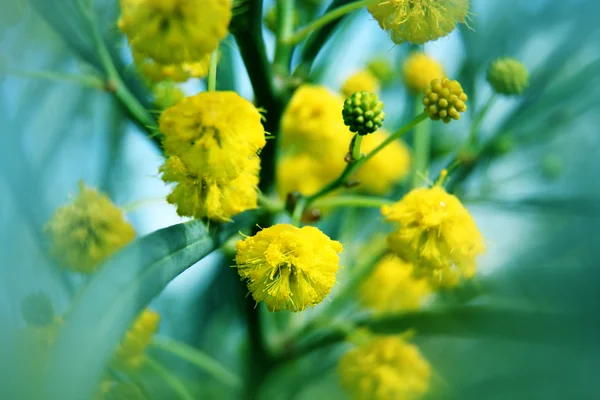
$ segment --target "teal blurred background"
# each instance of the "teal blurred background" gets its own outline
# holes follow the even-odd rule
[[[449,76],[460,80],[470,97],[470,107],[481,106],[492,92],[485,81],[485,69],[494,57],[509,56],[520,59],[531,72],[531,88],[520,98],[499,100],[483,122],[483,138],[500,133],[512,150],[481,163],[457,189],[474,215],[486,240],[488,251],[480,260],[478,284],[483,290],[472,304],[558,311],[584,320],[585,335],[566,336],[559,346],[534,341],[519,343],[501,338],[434,336],[415,339],[436,371],[436,377],[446,396],[464,399],[597,399],[597,372],[600,366],[597,338],[600,309],[599,202],[600,51],[599,4],[596,0],[473,0],[470,28],[463,26],[448,37],[426,45],[425,51],[442,62]],[[85,75],[98,60],[72,1],[3,0],[0,4],[0,294],[1,346],[12,347],[10,336],[24,326],[20,311],[21,298],[39,290],[51,296],[57,313],[66,312],[71,292],[84,283],[80,277],[67,276],[47,257],[43,226],[55,209],[75,196],[79,179],[106,192],[118,206],[144,202],[127,214],[139,237],[182,221],[163,198],[169,191],[157,174],[162,158],[157,148],[129,118],[111,94],[82,86],[77,82],[41,77],[40,72]],[[231,278],[230,261],[217,251],[173,281],[151,305],[163,316],[160,333],[193,344],[235,370],[240,368],[247,344],[238,288]],[[315,61],[320,80],[335,91],[347,77],[377,55],[393,61],[398,73],[409,46],[395,46],[364,10],[346,19]],[[323,351],[275,374],[267,383],[264,399],[344,398],[335,380],[335,360],[341,348]],[[130,54],[115,25],[118,12],[117,1],[94,1],[105,34],[134,89],[143,95],[143,88],[130,67]],[[469,117],[447,126],[435,125],[433,177],[443,167],[468,134]],[[223,60],[219,75],[220,88],[233,88],[249,99],[253,93],[232,37],[223,44]],[[399,80],[382,93],[390,128],[398,127],[412,108]],[[198,398],[237,398],[189,366],[169,360],[184,378],[199,383]],[[204,89],[200,82],[185,86],[190,94]],[[273,50],[273,35],[265,30],[269,51]],[[11,381],[10,367],[4,369],[4,378]],[[0,363],[10,364],[10,358],[0,356]]]

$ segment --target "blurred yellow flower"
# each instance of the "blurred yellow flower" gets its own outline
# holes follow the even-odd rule
[[[159,126],[161,132],[165,137],[163,144],[166,154],[178,156],[192,174],[207,180],[236,179],[247,167],[249,163],[258,158],[257,152],[266,144],[264,128],[261,122],[261,115],[254,105],[241,97],[235,92],[224,91],[222,92],[204,92],[184,99],[165,111],[160,117]]]
[[[427,361],[423,358],[416,346],[408,343],[401,338],[389,336],[375,338],[366,343],[346,353],[340,360],[338,366],[338,373],[341,385],[355,400],[387,400],[391,399],[414,400],[418,399],[428,392],[431,375],[431,368]]]
[[[178,156],[170,156],[161,167],[162,179],[166,182],[173,182],[177,184],[166,200],[170,203],[176,205],[178,215],[199,218],[208,218],[215,221],[228,222],[231,217],[247,210],[257,208],[257,187],[259,180],[258,176],[260,159],[256,158],[249,160],[244,169],[235,179],[222,179],[218,180],[207,177],[203,177],[187,168]]]
[[[134,53],[134,61],[136,68],[141,72],[142,76],[151,82],[156,83],[165,81],[184,82],[191,78],[203,78],[208,74],[211,54],[208,53],[197,61],[175,64],[161,64],[156,62],[150,58]]]
[[[306,153],[299,153],[292,155],[283,157],[278,163],[277,168],[277,189],[281,198],[285,198],[290,193],[297,191],[305,195],[310,195],[315,193],[325,185],[337,177],[341,172],[345,165],[342,157],[331,157],[322,159],[318,159]]]
[[[160,314],[146,308],[137,318],[121,342],[117,350],[115,355],[118,365],[127,369],[135,369],[140,367],[144,360],[146,350],[151,341],[152,337],[158,329],[160,321]]]
[[[336,281],[336,276],[339,266],[339,254],[344,249],[340,243],[332,240],[318,229],[310,226],[299,228],[286,224],[278,224],[262,230],[255,235],[239,241],[237,245],[236,261],[240,277],[247,281],[248,288],[256,302],[264,302],[269,311],[289,310],[297,312],[320,303],[329,293]]]
[[[120,0],[121,10],[121,17],[118,23],[120,30],[126,34],[133,51],[148,57],[161,64],[178,64],[186,62],[196,62],[215,50],[220,42],[227,34],[231,16],[232,0]]]
[[[341,88],[341,92],[344,97],[348,97],[357,92],[363,91],[376,93],[379,92],[380,87],[380,83],[376,76],[372,74],[369,70],[363,70],[355,73],[348,78],[344,83]]]
[[[425,95],[423,99],[423,104],[425,110],[432,120],[441,120],[445,123],[449,123],[452,119],[456,120],[460,119],[460,113],[466,112],[467,108],[465,103],[469,98],[464,92],[462,87],[458,81],[443,78],[433,80],[425,91]]]
[[[388,236],[388,243],[391,249],[402,258],[411,262],[414,266],[416,276],[428,277],[434,286],[451,286],[456,284],[459,277],[471,278],[474,274],[476,267],[476,257],[484,251],[484,242],[475,222],[470,214],[456,197],[446,192],[440,186],[414,189],[395,204],[383,206],[381,210],[387,221],[397,223],[397,229]]]
[[[457,23],[465,23],[468,15],[469,7],[469,0],[379,0],[375,4],[368,6],[368,10],[377,21],[382,29],[389,32],[392,40],[397,44],[408,42],[420,44],[446,36],[454,30]]]
[[[408,147],[401,140],[396,140],[389,144],[382,150],[360,167],[354,176],[354,179],[360,182],[359,190],[374,194],[385,194],[397,183],[406,177],[410,173],[411,163],[411,156]],[[361,151],[367,154],[373,150],[383,142],[389,136],[389,132],[381,128],[380,130],[372,134],[364,136],[361,147]]]
[[[406,262],[396,256],[387,256],[378,263],[371,274],[364,282],[361,288],[360,297],[361,302],[365,307],[370,308],[380,313],[392,312],[396,312],[419,309],[426,297],[432,293],[432,289],[427,280],[413,277],[413,266]]]
[[[411,91],[416,93],[423,92],[428,88],[432,80],[437,79],[441,79],[445,76],[443,66],[437,61],[423,53],[412,53],[405,62],[403,66],[403,80],[405,84]]]
[[[86,273],[93,273],[103,261],[134,239],[135,232],[131,224],[124,219],[123,213],[107,196],[79,182],[79,193],[72,203],[57,209],[52,217],[45,226],[45,232],[49,235],[51,242],[50,252],[61,266],[75,272]]]

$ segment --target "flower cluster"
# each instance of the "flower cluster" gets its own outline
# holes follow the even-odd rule
[[[340,360],[337,368],[341,386],[349,392],[355,400],[420,399],[428,390],[432,372],[430,366],[420,353],[417,347],[398,337],[389,336],[375,338],[346,353]]]
[[[388,244],[397,255],[413,264],[416,276],[427,277],[435,287],[447,287],[456,285],[461,277],[470,278],[475,274],[476,257],[484,251],[483,239],[473,218],[463,206],[458,198],[448,193],[440,186],[414,189],[395,204],[382,207],[381,211],[386,220],[397,224],[397,230],[389,235]]]
[[[168,156],[161,169],[163,181],[178,183],[167,199],[170,203],[175,204],[179,215],[200,218],[206,217],[213,220],[226,221],[238,213],[256,207],[257,199],[256,189],[260,164],[258,153],[266,143],[260,112],[250,103],[233,92],[206,92],[186,98],[164,112],[160,119],[160,130],[164,137],[164,149]]]
[[[146,309],[137,318],[121,342],[115,354],[116,360],[119,366],[128,369],[136,369],[143,363],[145,356],[145,352],[154,334],[158,329],[160,321],[160,315],[152,310]]]
[[[51,237],[51,253],[61,266],[75,272],[86,273],[93,273],[104,260],[135,238],[135,232],[131,224],[125,220],[122,211],[114,205],[108,197],[89,187],[80,182],[79,187],[79,193],[72,203],[57,209],[45,228],[46,233]]]
[[[445,123],[449,123],[452,119],[457,120],[460,118],[460,113],[465,112],[467,108],[465,103],[468,98],[458,81],[453,81],[446,78],[433,80],[430,85],[425,91],[425,96],[423,99],[423,103],[425,110],[429,115],[432,120],[441,120]]]
[[[378,22],[381,28],[389,32],[392,40],[398,44],[406,42],[421,44],[446,36],[454,30],[457,23],[465,23],[468,16],[469,6],[469,0],[380,0],[367,7],[369,11]]]
[[[285,224],[278,224],[262,230],[255,235],[238,242],[236,261],[240,277],[248,282],[248,288],[257,302],[264,302],[269,311],[278,311],[282,310],[301,311],[320,302],[328,295],[336,280],[336,274],[339,267],[339,254],[344,249],[340,243],[329,238],[317,228],[308,226],[301,228]]]
[[[344,101],[344,106],[342,110],[342,114],[345,126],[348,126],[351,132],[355,132],[363,136],[377,131],[383,124],[385,117],[385,113],[383,112],[384,104],[381,102],[376,94],[369,92],[355,92]]]

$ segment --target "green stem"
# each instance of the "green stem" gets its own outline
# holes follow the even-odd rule
[[[155,337],[152,343],[152,347],[172,354],[194,365],[212,376],[227,386],[239,388],[242,384],[241,379],[218,362],[209,356],[194,348],[184,343],[163,337]]]
[[[420,186],[423,181],[420,174],[426,174],[428,170],[429,166],[431,146],[431,134],[430,136],[431,121],[428,120],[416,127],[414,131],[414,155],[412,179],[412,187],[415,188]],[[420,96],[416,98],[415,105],[415,110],[418,112],[423,109]]]
[[[258,193],[258,203],[260,207],[269,213],[274,214],[284,211],[285,206],[282,202],[278,200],[274,200],[268,197],[261,193]]]
[[[428,118],[427,113],[422,113],[391,135],[372,151],[358,160],[351,160],[343,171],[340,176],[328,184],[318,192],[306,198],[305,206],[309,206],[318,199],[343,186],[358,168],[367,162],[389,144],[393,142],[412,130],[416,126]]]
[[[193,400],[194,398],[190,393],[187,388],[179,379],[179,378],[166,369],[165,367],[155,360],[147,357],[145,363],[151,370],[163,379],[166,384],[176,393],[180,399],[185,400]]]
[[[217,79],[218,57],[219,48],[217,48],[211,53],[208,80],[207,87],[208,91],[216,91]]]
[[[296,226],[300,226],[303,213],[307,203],[307,199],[305,198],[300,198],[297,203],[292,214],[292,225]]]
[[[33,79],[37,79],[54,81],[73,82],[78,83],[84,86],[96,89],[103,90],[105,87],[104,81],[99,77],[91,75],[83,75],[67,74],[48,71],[21,71],[9,68],[4,70],[5,73],[14,76]]]
[[[347,196],[339,196],[328,198],[323,198],[318,200],[313,203],[313,206],[319,208],[355,207],[374,208],[379,208],[384,205],[391,204],[391,200],[384,198],[365,196],[357,196],[349,195]]]
[[[363,139],[363,135],[360,135],[356,134],[353,139],[351,152],[352,160],[358,161],[361,157],[362,155],[361,150],[361,146]]]
[[[478,144],[478,136],[480,128],[484,118],[495,102],[497,98],[497,94],[495,93],[490,96],[490,97],[484,106],[475,116],[471,125],[468,141],[467,143],[470,145]]]
[[[114,63],[99,29],[97,22],[91,9],[86,9],[85,14],[89,22],[93,39],[104,71],[107,76],[107,87],[112,87],[116,96],[119,100],[127,109],[132,116],[144,127],[152,133],[156,131],[157,125],[155,120],[150,113],[137,99],[129,90],[122,79]]]
[[[290,70],[290,65],[293,47],[283,40],[288,37],[293,33],[294,25],[294,0],[277,0],[276,4],[277,20],[277,28],[276,35],[277,39],[273,64],[276,72],[282,75],[288,75]]]
[[[335,9],[323,15],[319,18],[285,39],[285,42],[291,45],[295,45],[299,43],[312,32],[347,14],[356,10],[374,3],[375,0],[363,0],[361,1],[357,1]]]

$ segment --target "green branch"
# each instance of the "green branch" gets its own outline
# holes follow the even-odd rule
[[[219,53],[219,49],[217,48],[211,53],[210,60],[209,72],[208,76],[207,87],[208,91],[215,91],[217,83],[217,73]]]
[[[468,306],[456,309],[415,312],[377,317],[362,317],[349,322],[356,328],[365,328],[376,334],[387,335],[394,335],[410,330],[416,331],[418,335],[466,338],[482,338],[519,341],[550,345],[562,345],[569,344],[584,347],[597,343],[594,326],[597,322],[595,317],[515,309],[497,309],[480,306]],[[281,363],[291,362],[314,351],[343,342],[346,338],[348,327],[346,326],[333,328],[313,340],[290,348],[277,357],[276,362]]]
[[[194,365],[212,376],[227,386],[237,388],[241,387],[241,382],[240,378],[226,368],[216,360],[196,349],[184,343],[180,342],[164,337],[155,337],[152,343],[152,347],[172,354]]]
[[[273,64],[276,72],[283,75],[289,75],[292,52],[294,46],[287,44],[284,39],[291,35],[294,27],[294,0],[277,0],[276,4],[277,18],[277,28],[276,35],[277,39]]]
[[[384,205],[391,204],[391,200],[384,198],[365,196],[346,195],[348,196],[337,196],[329,198],[322,198],[315,201],[312,205],[317,208],[327,208],[350,207],[379,208]]]

